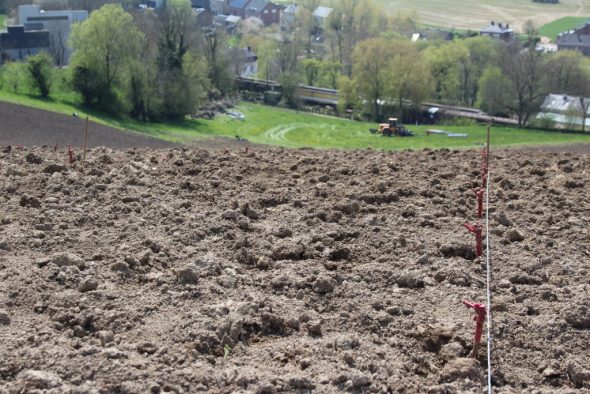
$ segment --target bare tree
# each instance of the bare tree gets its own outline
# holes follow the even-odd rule
[[[69,25],[67,21],[57,21],[50,24],[49,29],[50,53],[53,58],[54,63],[59,67],[64,66],[66,62],[67,46],[67,36],[69,32]]]
[[[500,64],[503,73],[510,82],[511,90],[511,94],[514,99],[507,105],[508,109],[515,113],[518,119],[518,124],[521,128],[526,125],[531,115],[537,110],[541,103],[543,98],[549,93],[548,74],[547,64],[541,54],[534,50],[534,47],[523,48],[521,45],[515,42],[505,46],[501,52],[501,57]]]

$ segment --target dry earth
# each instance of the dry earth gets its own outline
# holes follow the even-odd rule
[[[64,153],[34,148],[26,151],[4,148],[0,156],[0,393],[183,393],[205,391],[216,393],[333,392],[374,393],[483,393],[486,365],[483,350],[478,363],[469,357],[474,322],[461,300],[484,301],[485,264],[473,255],[473,239],[461,225],[474,221],[475,203],[471,189],[479,184],[479,153],[475,151],[432,151],[385,153],[372,151],[250,150],[129,150],[93,149],[86,164],[65,165]],[[496,392],[565,393],[590,392],[590,272],[590,180],[588,156],[559,153],[497,151],[492,158],[491,243],[494,266],[494,379]]]

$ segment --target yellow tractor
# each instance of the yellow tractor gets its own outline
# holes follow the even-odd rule
[[[383,123],[379,124],[379,129],[371,129],[370,131],[374,133],[378,133],[384,136],[413,136],[413,133],[407,129],[398,120],[398,118],[389,118],[387,123]]]

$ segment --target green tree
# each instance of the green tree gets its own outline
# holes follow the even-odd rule
[[[390,61],[392,54],[386,40],[379,38],[372,38],[358,44],[354,52],[353,74],[354,82],[358,95],[365,98],[368,102],[370,114],[375,121],[380,117],[380,101],[385,98],[390,90],[389,86],[390,82]]]
[[[483,73],[478,82],[479,88],[478,92],[477,105],[482,110],[491,115],[495,115],[506,114],[510,99],[510,82],[503,74],[499,67],[493,66],[486,69]]]
[[[161,105],[159,111],[161,116],[169,118],[178,118],[194,112],[202,102],[205,82],[208,74],[211,69],[204,60],[206,56],[211,56],[212,49],[216,54],[218,48],[208,48],[204,56],[197,56],[197,43],[195,18],[189,0],[168,0],[161,15],[161,23],[159,39],[158,63],[159,67],[157,81]]]
[[[322,61],[320,64],[320,86],[329,88],[334,89],[338,89],[338,81],[340,76],[341,66],[340,64],[332,61]]]
[[[139,30],[143,33],[146,38],[142,43],[139,53],[139,57],[131,62],[128,93],[128,99],[131,105],[131,114],[138,119],[143,120],[156,119],[161,116],[162,99],[159,93],[159,89],[160,85],[158,81],[159,69],[157,62],[159,54],[159,44],[158,40],[160,32],[160,23],[157,15],[151,10],[146,10],[141,13],[134,14],[135,22]]]
[[[360,104],[358,100],[358,96],[356,93],[355,85],[353,81],[349,78],[345,76],[340,76],[338,80],[339,100],[337,105],[340,113],[345,113],[346,110],[350,109],[359,108]]]
[[[344,74],[350,77],[352,74],[353,52],[358,43],[368,39],[376,37],[386,30],[387,20],[383,8],[371,0],[342,0],[336,3],[333,10],[330,14],[327,21],[327,35],[332,55],[332,59],[340,63]]]
[[[317,80],[320,74],[321,68],[321,62],[317,60],[313,59],[303,59],[300,64],[302,69],[306,84],[310,86],[315,86]]]
[[[547,63],[541,54],[532,48],[523,48],[519,43],[511,43],[513,44],[503,46],[500,57],[500,67],[504,76],[510,81],[510,95],[513,99],[508,104],[508,109],[517,116],[519,128],[526,125],[531,115],[536,112],[545,96],[549,93],[550,85],[548,81],[549,76]]]
[[[224,32],[217,29],[211,29],[205,32],[203,37],[205,53],[208,63],[208,75],[212,85],[215,89],[216,94],[209,96],[223,95],[227,94],[233,88],[233,78],[228,50],[227,38]]]
[[[195,26],[195,21],[189,0],[167,0],[166,4],[161,14],[161,27],[159,61],[162,69],[181,69],[184,55],[189,51],[193,38],[193,30]]]
[[[19,93],[19,88],[25,84],[27,72],[25,63],[13,62],[7,62],[3,67],[2,75],[2,79],[8,88],[9,88],[15,93]]]
[[[410,37],[412,34],[417,32],[418,28],[419,19],[418,14],[416,10],[411,10],[413,11],[405,12],[399,11],[391,18],[390,22],[391,30],[398,33],[403,37]]]
[[[38,91],[41,97],[45,98],[49,96],[50,91],[53,81],[53,58],[46,52],[42,52],[38,54],[27,57],[27,68],[31,85],[34,89]]]
[[[488,68],[497,64],[498,48],[498,41],[485,36],[480,36],[465,39],[464,43],[469,53],[468,58],[463,58],[464,62],[461,65],[462,76],[461,80],[462,84],[462,104],[470,106],[474,106],[477,98],[479,84],[478,83],[484,72]]]
[[[144,35],[137,29],[130,14],[126,13],[119,4],[107,4],[91,14],[88,20],[80,24],[73,24],[70,41],[73,49],[72,64],[74,71],[74,85],[86,98],[91,100],[91,104],[96,104],[101,110],[119,111],[124,105],[123,99],[127,86],[126,81],[129,76],[130,65],[137,58]],[[95,90],[93,95],[87,94],[91,90]]]
[[[426,49],[425,53],[435,85],[435,99],[450,103],[455,103],[462,102],[463,93],[462,92],[463,84],[461,83],[462,73],[468,60],[469,52],[464,43],[460,42],[452,42],[437,46],[432,46]]]

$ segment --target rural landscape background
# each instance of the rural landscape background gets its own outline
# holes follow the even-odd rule
[[[590,393],[590,193],[590,0],[509,1],[261,0],[0,0],[0,393],[96,394],[233,393]]]

